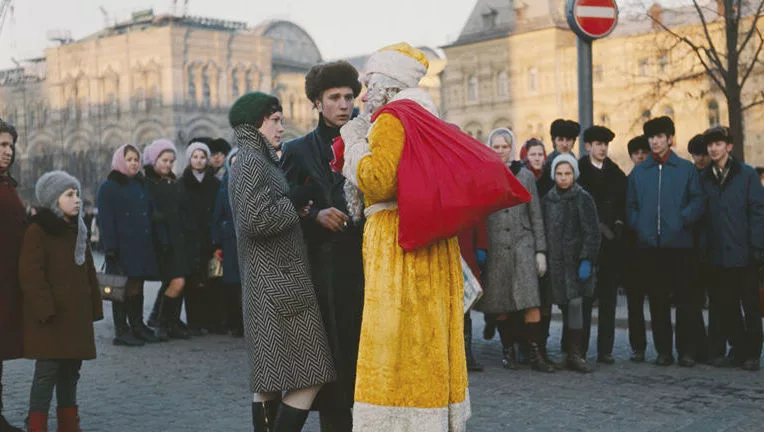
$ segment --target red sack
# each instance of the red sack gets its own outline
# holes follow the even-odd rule
[[[391,114],[401,121],[405,132],[405,142],[398,170],[399,244],[404,250],[409,251],[428,246],[440,240],[452,237],[464,230],[475,226],[488,216],[502,209],[529,202],[532,197],[494,151],[457,128],[441,120],[412,100],[397,100],[386,105],[374,114],[372,122],[383,113]]]

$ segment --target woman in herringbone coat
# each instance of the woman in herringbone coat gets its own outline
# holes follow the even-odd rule
[[[289,186],[278,164],[275,148],[283,131],[281,107],[277,98],[258,92],[243,95],[232,107],[229,117],[240,152],[230,174],[229,186],[242,278],[246,342],[251,371],[250,388],[253,393],[252,414],[255,431],[269,431],[275,415],[275,431],[299,431],[304,424],[313,400],[323,384],[334,380],[336,375],[311,276],[297,210],[288,196]],[[282,403],[277,403],[286,390]]]
[[[553,372],[554,368],[545,361],[540,309],[541,301],[538,278],[546,274],[546,241],[540,199],[536,189],[535,176],[518,161],[511,162],[515,151],[515,138],[510,130],[500,127],[489,134],[488,143],[502,158],[512,172],[533,197],[530,202],[494,213],[488,219],[488,241],[487,260],[482,280],[485,285],[485,294],[476,306],[476,310],[495,316],[503,347],[503,366],[508,369],[516,369],[516,359],[513,344],[526,342],[529,348],[529,360],[536,371]]]

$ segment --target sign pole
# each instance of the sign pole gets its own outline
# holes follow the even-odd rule
[[[579,155],[582,156],[588,155],[583,140],[583,134],[585,130],[593,125],[593,76],[592,71],[593,67],[592,52],[592,41],[577,37],[577,44],[578,82],[578,114],[581,131],[579,135]]]

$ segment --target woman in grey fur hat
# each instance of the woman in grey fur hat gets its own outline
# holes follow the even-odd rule
[[[87,230],[81,214],[80,185],[76,179],[64,171],[53,171],[43,175],[37,182],[35,190],[39,207],[24,237],[19,264],[19,274],[23,299],[24,328],[23,333],[24,357],[36,360],[30,399],[28,431],[33,432],[47,431],[47,419],[54,388],[56,389],[58,431],[69,432],[80,431],[76,393],[82,361],[96,358],[93,323],[103,318],[102,305],[98,281],[87,239]]]

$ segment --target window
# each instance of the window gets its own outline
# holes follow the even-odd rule
[[[245,84],[246,92],[250,92],[254,90],[253,87],[253,78],[252,74],[255,72],[249,70],[246,74]]]
[[[140,112],[145,112],[147,106],[146,102],[145,89],[141,88],[136,90],[134,106],[135,111]]]
[[[650,110],[644,110],[641,115],[643,121],[647,121],[647,120],[651,119],[652,115]]]
[[[668,56],[666,55],[662,55],[658,60],[659,70],[662,74],[663,73],[667,72],[668,68]]]
[[[36,126],[35,122],[36,118],[36,109],[34,105],[29,105],[26,110],[27,114],[27,123],[28,127],[34,127]]]
[[[194,66],[189,66],[187,75],[188,87],[188,101],[191,106],[196,106],[196,89],[194,73]]]
[[[477,101],[479,96],[478,92],[479,82],[477,76],[471,75],[468,79],[468,101]]]
[[[610,125],[610,120],[608,115],[606,114],[602,114],[599,119],[601,125],[608,126]]]
[[[118,116],[118,105],[116,96],[113,92],[107,95],[106,104],[106,116]]]
[[[539,76],[538,68],[534,67],[528,70],[528,88],[529,92],[534,93],[538,92]]]
[[[602,65],[596,65],[595,67],[594,65],[593,76],[594,82],[600,83],[603,81],[604,77],[604,70]]]
[[[208,70],[205,68],[202,74],[202,98],[204,107],[209,107],[211,104],[211,95],[209,77]]]
[[[508,96],[509,92],[509,83],[508,74],[506,69],[499,72],[497,76],[497,92],[498,96],[503,97]]]
[[[639,68],[638,68],[640,76],[644,77],[648,75],[649,62],[647,59],[643,59],[639,61]]]
[[[483,24],[484,29],[494,29],[496,26],[498,13],[496,9],[491,8],[487,13],[482,14]]]
[[[149,101],[149,109],[153,107],[159,107],[161,104],[161,95],[158,85],[157,87],[156,85],[152,87],[150,100]]]
[[[235,67],[231,72],[232,88],[232,95],[234,99],[239,97],[240,95],[239,83],[238,76],[238,71]]]
[[[71,121],[77,119],[77,114],[76,103],[74,99],[71,98],[67,100],[66,108],[64,118],[66,122]]]
[[[89,116],[89,104],[87,98],[80,98],[78,102],[78,108],[77,112],[78,118],[80,118],[86,120]]]
[[[708,103],[708,121],[709,127],[715,127],[720,125],[720,111],[719,106],[717,101],[713,100]]]

